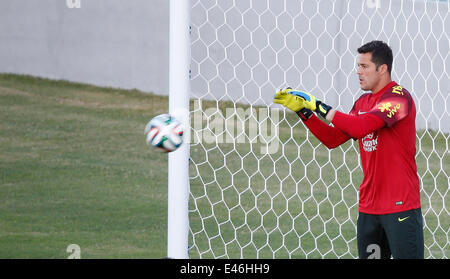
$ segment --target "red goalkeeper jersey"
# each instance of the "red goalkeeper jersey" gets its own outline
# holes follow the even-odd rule
[[[416,146],[415,148],[416,137],[415,122],[416,110],[414,102],[409,92],[401,86],[392,81],[379,92],[364,94],[355,102],[350,114],[356,116],[366,114],[373,114],[385,121],[385,126],[358,139],[362,166],[364,178],[359,191],[359,212],[371,214],[386,214],[420,208],[420,189],[415,158]]]

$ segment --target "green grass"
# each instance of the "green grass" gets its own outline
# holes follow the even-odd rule
[[[145,144],[143,130],[148,120],[158,114],[168,112],[168,98],[131,90],[120,90],[18,75],[0,74],[0,258],[67,258],[67,245],[74,243],[81,246],[81,258],[161,258],[166,256],[167,238],[167,154],[152,152]],[[357,186],[362,179],[356,142],[349,142],[331,152],[318,142],[303,126],[295,115],[285,114],[279,124],[280,149],[274,154],[260,154],[261,143],[219,144],[191,144],[190,253],[191,258],[207,257],[318,258],[355,257],[356,253]],[[420,131],[418,135],[418,168],[423,184],[422,201],[426,224],[425,239],[427,257],[450,257],[447,242],[449,229],[448,198],[449,134]],[[217,107],[222,110],[235,106],[229,102],[205,102],[204,107]]]
[[[68,256],[66,249],[69,244],[74,243],[80,245],[82,258],[160,258],[166,255],[167,155],[150,151],[145,144],[143,130],[147,121],[156,114],[162,113],[167,105],[167,98],[131,91],[115,90],[71,83],[12,75],[0,75],[0,150],[0,258],[64,258]]]

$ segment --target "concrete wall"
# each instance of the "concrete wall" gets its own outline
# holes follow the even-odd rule
[[[81,8],[68,8],[66,0],[0,0],[0,72],[9,72],[35,75],[55,79],[64,79],[98,85],[125,88],[135,88],[167,95],[168,82],[169,4],[168,0],[80,0]]]
[[[365,42],[378,38],[389,43],[394,51],[393,78],[412,93],[419,111],[417,119],[418,127],[450,131],[450,100],[449,60],[449,1],[393,0],[326,0],[316,1],[294,0],[278,1],[222,0],[218,1],[192,0],[192,36],[192,98],[235,100],[244,103],[271,104],[274,90],[288,86],[306,90],[341,110],[348,111],[361,93],[356,73],[356,49]],[[0,72],[20,73],[128,89],[132,88],[164,95],[168,93],[169,0],[80,0],[81,8],[68,8],[66,0],[0,0]]]

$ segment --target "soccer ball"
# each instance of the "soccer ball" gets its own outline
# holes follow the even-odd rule
[[[176,119],[169,114],[162,114],[157,116],[150,120],[146,126],[144,131],[146,136],[146,141],[148,145],[156,150],[163,152],[171,152],[177,149],[182,144],[183,140],[183,131],[181,122]]]

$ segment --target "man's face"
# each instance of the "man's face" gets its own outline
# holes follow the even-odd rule
[[[376,64],[371,61],[372,53],[360,53],[358,59],[358,69],[357,73],[359,77],[360,85],[362,90],[367,91],[371,91],[378,83],[380,79],[379,73],[376,68]]]

